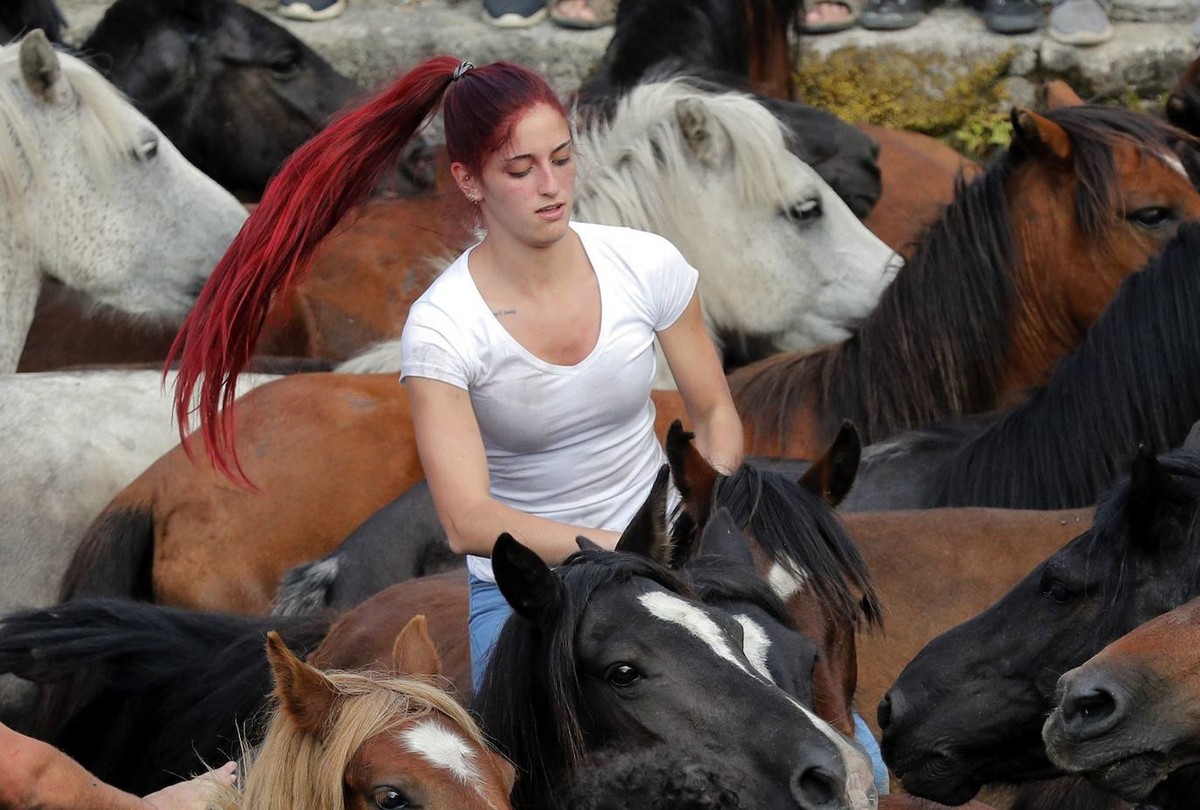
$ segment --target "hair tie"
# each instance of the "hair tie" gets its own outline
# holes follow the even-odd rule
[[[468,71],[475,67],[470,61],[462,61],[454,71],[451,77],[451,82],[456,81],[462,77]]]

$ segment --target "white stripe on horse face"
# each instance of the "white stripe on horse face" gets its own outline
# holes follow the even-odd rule
[[[767,575],[767,580],[772,590],[779,599],[785,603],[794,595],[802,590],[808,578],[806,573],[802,570],[795,574],[790,568],[778,563],[773,563]]]
[[[458,780],[467,785],[479,786],[481,779],[475,763],[475,755],[467,741],[434,720],[424,720],[399,732],[398,736],[407,749],[421,756],[435,767],[450,771]]]
[[[768,681],[772,681],[767,665],[768,656],[771,644],[770,640],[762,627],[746,615],[739,614],[734,617],[742,626],[744,636],[743,651],[753,668]]]
[[[1174,153],[1168,152],[1155,153],[1165,164],[1174,170],[1185,178],[1190,179],[1180,159]]]
[[[661,591],[652,591],[639,596],[638,601],[656,618],[680,626],[709,646],[716,656],[731,663],[744,672],[750,674],[742,660],[734,652],[729,642],[729,638],[707,614],[697,606],[675,595]]]

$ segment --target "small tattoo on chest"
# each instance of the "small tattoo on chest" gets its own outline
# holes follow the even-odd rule
[[[514,315],[518,314],[516,309],[501,309],[499,310],[494,310],[493,315],[497,317]]]

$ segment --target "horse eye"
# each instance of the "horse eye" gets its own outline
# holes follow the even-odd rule
[[[376,790],[374,794],[374,805],[381,810],[401,810],[404,808],[409,808],[413,806],[407,796],[397,789],[391,787],[387,787]]]
[[[1064,583],[1060,580],[1054,579],[1045,584],[1042,590],[1042,594],[1056,603],[1063,604],[1070,602],[1073,597],[1071,589]]]
[[[1147,228],[1158,228],[1175,221],[1177,217],[1172,209],[1160,206],[1154,206],[1136,210],[1126,215],[1126,219],[1136,225]]]
[[[627,664],[615,664],[607,670],[605,677],[610,684],[619,688],[625,688],[631,686],[641,680],[643,676],[638,670]]]
[[[279,76],[286,77],[294,73],[298,70],[300,63],[300,53],[297,51],[289,51],[269,61],[268,65],[271,71]]]
[[[823,212],[819,199],[811,199],[791,206],[786,210],[785,215],[790,219],[799,222],[811,221],[821,216]]]
[[[144,142],[138,149],[136,155],[139,160],[144,162],[152,160],[157,156],[159,148],[159,143],[157,138]]]

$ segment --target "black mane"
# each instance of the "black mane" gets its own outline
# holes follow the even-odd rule
[[[744,464],[718,484],[714,508],[726,507],[735,521],[751,535],[773,561],[805,576],[830,610],[846,621],[857,623],[864,620],[870,625],[881,625],[882,611],[865,562],[830,507],[817,495],[785,475],[761,469],[751,464]]]
[[[547,806],[555,793],[557,776],[577,768],[585,762],[579,688],[574,655],[575,635],[593,593],[606,584],[644,577],[685,598],[697,598],[688,586],[669,569],[637,555],[587,550],[572,554],[556,571],[562,583],[564,597],[562,612],[552,628],[544,628],[515,617],[506,622],[493,648],[483,680],[471,707],[479,716],[482,729],[497,749],[519,768],[528,764],[532,770],[519,773],[513,795],[513,806]]]
[[[983,506],[1055,509],[1088,506],[1118,473],[1139,442],[1151,452],[1164,452],[1181,444],[1200,415],[1200,277],[1200,224],[1186,223],[1160,256],[1143,271],[1130,275],[1077,350],[1061,362],[1049,384],[1035,392],[1029,401],[983,429],[980,423],[968,429],[978,431],[939,470],[930,484],[928,506]],[[961,431],[963,427],[950,425],[941,431]]]
[[[1007,188],[1011,176],[1031,158],[1019,144],[999,156],[981,177],[968,184],[960,178],[954,200],[927,231],[914,254],[882,296],[878,305],[847,341],[823,353],[788,353],[762,363],[752,375],[736,375],[730,380],[748,425],[760,436],[786,435],[793,412],[811,392],[825,433],[833,436],[844,419],[855,422],[866,445],[944,419],[997,407],[999,369],[1011,343],[1010,326],[1022,291]],[[1084,105],[1047,112],[1046,116],[1066,130],[1073,143],[1074,174],[1079,178],[1075,207],[1082,232],[1089,236],[1098,233],[1113,215],[1117,201],[1110,192],[1117,178],[1111,150],[1114,141],[1132,141],[1145,150],[1172,151],[1180,132],[1149,116],[1101,106]]]

